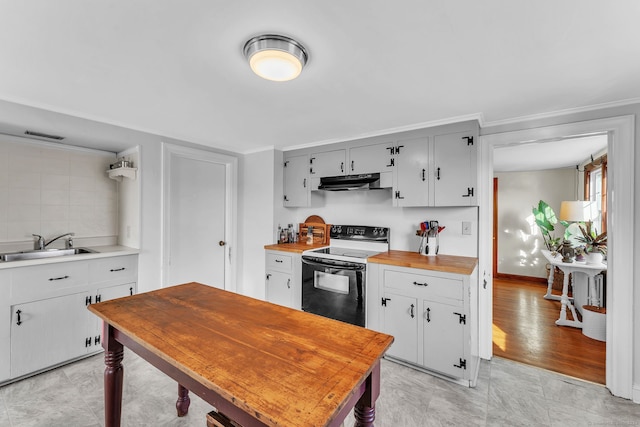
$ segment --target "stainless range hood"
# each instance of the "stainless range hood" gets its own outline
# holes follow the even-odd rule
[[[370,190],[377,189],[383,189],[380,184],[380,173],[370,173],[372,174],[351,175],[328,177],[320,178],[320,183],[317,190],[334,191]]]

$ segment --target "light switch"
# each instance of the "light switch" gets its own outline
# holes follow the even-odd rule
[[[471,235],[471,222],[463,221],[462,224],[462,234],[465,235]]]

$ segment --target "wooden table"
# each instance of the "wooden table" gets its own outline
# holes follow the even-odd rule
[[[380,391],[380,360],[393,341],[392,336],[236,294],[197,283],[190,283],[92,305],[88,308],[103,320],[103,346],[105,350],[105,427],[120,426],[123,374],[123,346],[127,347],[178,382],[178,416],[187,415],[190,390],[230,418],[244,426],[339,426],[353,406],[357,426],[372,426],[375,415],[375,403]]]
[[[607,270],[607,265],[601,263],[597,264],[587,264],[584,262],[576,262],[566,263],[562,262],[562,256],[558,252],[553,256],[549,250],[541,250],[544,256],[551,265],[550,273],[549,275],[547,292],[544,297],[546,299],[561,301],[560,317],[555,323],[560,326],[569,326],[577,328],[582,328],[582,322],[578,319],[574,305],[568,295],[569,277],[571,273],[572,279],[572,284],[575,285],[575,273],[582,273],[586,275],[587,279],[590,305],[600,306],[600,300],[596,297],[594,276]],[[557,266],[564,273],[562,294],[559,298],[557,295],[552,295],[553,276],[554,266]],[[571,312],[573,320],[569,320],[566,313],[567,307]]]

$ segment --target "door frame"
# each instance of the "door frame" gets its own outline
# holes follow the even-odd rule
[[[610,282],[617,285],[607,287],[608,310],[606,324],[607,337],[606,348],[606,386],[614,395],[629,399],[633,399],[633,315],[634,229],[633,219],[634,209],[634,179],[635,115],[629,115],[507,132],[480,136],[480,157],[479,198],[480,208],[479,263],[488,292],[480,292],[480,356],[487,359],[492,358],[492,268],[493,172],[493,148],[497,146],[522,144],[526,142],[550,140],[573,135],[607,132],[609,158],[614,167],[609,169],[609,179],[607,209],[610,214],[608,221],[609,252],[610,256],[608,275]]]
[[[234,246],[237,241],[237,188],[238,158],[229,155],[167,143],[163,143],[162,156],[162,251],[162,269],[161,273],[162,287],[167,287],[170,256],[170,216],[171,196],[169,191],[170,185],[172,160],[176,157],[225,165],[225,246],[225,260],[224,289],[229,291],[236,292],[237,288],[236,278],[237,276],[235,260],[238,252]]]

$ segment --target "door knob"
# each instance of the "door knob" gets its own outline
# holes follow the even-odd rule
[[[222,240],[220,241],[219,242],[219,246],[225,246],[226,242]]]

